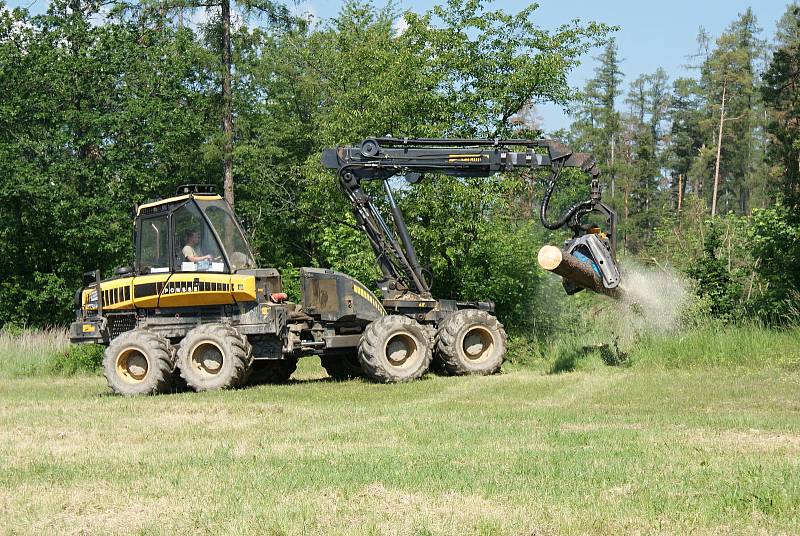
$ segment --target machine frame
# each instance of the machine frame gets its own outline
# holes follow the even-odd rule
[[[383,278],[379,283],[381,299],[360,282],[344,274],[321,268],[300,268],[300,303],[288,301],[277,269],[256,267],[247,237],[230,206],[208,185],[182,185],[175,196],[136,207],[134,223],[135,265],[116,269],[113,277],[103,280],[98,270],[85,274],[84,286],[75,293],[76,319],[71,326],[71,342],[107,344],[103,366],[112,391],[122,394],[151,394],[170,390],[179,377],[194,390],[238,387],[250,383],[288,380],[300,356],[319,355],[328,373],[337,380],[361,375],[380,382],[408,381],[424,375],[433,362],[438,370],[451,374],[490,374],[500,369],[506,353],[506,334],[490,300],[473,302],[434,298],[388,179],[400,175],[413,184],[427,174],[477,178],[503,172],[548,169],[552,175],[539,212],[542,225],[550,229],[569,228],[573,234],[564,247],[593,266],[609,288],[618,284],[615,253],[616,214],[601,201],[598,169],[591,155],[576,153],[555,140],[476,140],[369,138],[356,147],[329,148],[322,151],[322,165],[337,172],[337,179],[371,245]],[[563,167],[578,167],[591,177],[590,199],[574,204],[555,223],[547,220],[547,207]],[[220,252],[205,265],[182,256],[177,246],[178,212],[191,206],[207,230],[206,247],[213,242]],[[392,218],[385,219],[361,182],[380,180]],[[608,234],[582,220],[590,213],[602,214],[609,228]],[[212,205],[227,214],[225,234],[207,212]],[[155,229],[156,247],[145,256],[144,237]],[[570,293],[581,289],[564,287]]]

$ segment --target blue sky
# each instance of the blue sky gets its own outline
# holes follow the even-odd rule
[[[774,34],[775,24],[786,9],[788,1],[776,0],[675,0],[658,2],[643,0],[575,0],[569,1],[539,0],[540,7],[533,13],[537,24],[544,29],[552,29],[573,19],[592,20],[622,27],[616,34],[626,85],[640,74],[652,72],[663,66],[671,79],[691,73],[683,66],[689,61],[687,57],[696,51],[696,38],[699,27],[703,27],[715,38],[740,14],[751,6],[765,37],[771,39]],[[295,10],[312,12],[318,19],[335,17],[344,0],[298,0]],[[558,105],[539,105],[544,128],[549,131],[567,127],[571,121],[569,117]],[[583,58],[582,64],[575,69],[569,78],[571,86],[580,87],[592,76],[595,63],[593,58],[599,51],[592,51]],[[434,0],[411,1],[396,0],[395,5],[401,10],[426,11],[438,2]],[[8,7],[29,7],[32,12],[40,12],[46,8],[47,0],[9,0]],[[496,0],[490,4],[493,9],[517,11],[529,3],[515,0]],[[373,0],[378,7],[384,4],[384,0]],[[293,4],[295,0],[288,0],[287,4]]]

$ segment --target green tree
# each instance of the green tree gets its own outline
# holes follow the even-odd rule
[[[583,91],[577,94],[575,120],[572,126],[572,141],[583,150],[593,154],[609,177],[612,202],[616,196],[616,176],[615,159],[620,141],[620,115],[616,107],[616,100],[622,94],[621,86],[623,74],[620,68],[619,50],[616,41],[612,36],[606,43],[601,54],[595,58],[598,64],[595,70],[595,76],[588,81]]]
[[[736,210],[740,213],[748,213],[750,205],[749,190],[753,181],[754,169],[751,165],[757,143],[754,125],[759,110],[756,87],[759,50],[765,45],[758,37],[760,30],[752,12],[749,8],[717,39],[715,47],[702,67],[700,80],[708,105],[709,115],[705,124],[706,131],[713,132],[713,145],[716,151],[713,177],[711,183],[711,214],[716,216],[718,204],[727,210]]]
[[[221,90],[226,74],[222,64],[224,21],[213,20],[198,35],[172,16],[193,3],[155,1],[120,4],[102,19],[99,0],[54,0],[44,15],[33,17],[21,10],[0,12],[0,158],[0,246],[16,261],[0,267],[0,321],[39,324],[65,322],[71,314],[71,300],[83,272],[99,267],[105,272],[132,259],[130,207],[153,197],[164,197],[179,183],[206,182],[225,187],[219,164],[232,155],[237,167],[237,209],[253,236],[262,264],[288,268],[302,264],[334,267],[369,282],[377,275],[372,254],[332,176],[319,165],[319,148],[390,133],[400,136],[506,135],[519,128],[513,118],[541,101],[565,103],[571,93],[565,78],[579,56],[605,38],[606,26],[574,22],[548,33],[533,24],[534,5],[514,14],[488,10],[482,1],[455,0],[425,15],[403,14],[409,27],[400,33],[395,25],[400,14],[390,7],[376,10],[370,3],[347,2],[336,18],[316,26],[292,22],[276,30],[271,19],[230,26],[230,93]],[[497,178],[453,182],[432,177],[422,184],[398,187],[398,199],[410,215],[410,228],[431,267],[446,270],[435,286],[440,295],[463,299],[498,296],[498,309],[512,321],[523,322],[537,279],[530,262],[534,223],[519,222],[522,181]],[[457,238],[451,216],[464,209],[474,220],[461,230],[479,236],[469,244]],[[235,119],[232,148],[220,133],[221,111],[231,109]],[[447,258],[458,260],[460,277],[447,269]],[[371,185],[378,203],[383,203],[381,189]]]
[[[749,245],[758,270],[758,286],[754,293],[754,302],[751,307],[757,315],[774,322],[797,321],[800,310],[800,271],[790,268],[800,261],[800,208],[779,205],[770,209],[754,210],[751,226],[749,230]]]
[[[675,192],[674,197],[676,208],[678,198],[683,202],[689,189],[697,196],[702,183],[699,177],[694,176],[691,171],[694,160],[698,157],[704,142],[703,132],[701,126],[701,122],[703,118],[702,101],[696,81],[689,78],[680,78],[674,81],[671,101],[668,113],[670,120],[670,141],[667,147],[667,158],[668,166],[671,171],[672,186]]]
[[[610,28],[598,23],[581,24],[577,19],[550,32],[536,26],[534,15],[537,5],[531,4],[517,13],[508,13],[502,10],[488,11],[481,0],[448,0],[445,5],[436,6],[431,12],[418,16],[410,12],[405,15],[411,27],[407,32],[421,50],[424,44],[429,51],[426,65],[436,80],[445,105],[443,112],[448,119],[447,134],[468,136],[477,135],[491,137],[508,135],[513,126],[508,120],[526,105],[539,102],[567,103],[572,94],[565,77],[577,64],[578,58],[593,46],[600,44]]]
[[[0,312],[0,323],[12,322],[42,324],[64,322],[70,315],[72,297],[82,272],[99,267],[107,271],[131,259],[131,206],[174,187],[176,181],[194,181],[205,176],[201,147],[208,134],[205,100],[189,88],[204,81],[202,68],[194,63],[196,48],[190,33],[169,31],[148,20],[92,24],[100,9],[99,2],[55,0],[44,15],[30,17],[23,9],[4,13],[0,21],[0,86],[4,98],[0,111],[0,246],[14,261],[0,267],[0,293],[4,306]]]
[[[623,243],[627,249],[637,253],[649,243],[663,213],[665,204],[662,185],[665,181],[662,172],[664,161],[665,123],[671,95],[667,88],[667,77],[662,68],[652,74],[640,76],[632,82],[626,100],[630,111],[623,117],[622,148],[620,161],[617,166],[623,184],[622,221]]]
[[[777,34],[777,47],[763,79],[762,94],[770,113],[768,131],[771,137],[768,149],[768,157],[773,167],[770,174],[777,184],[772,187],[773,194],[781,194],[788,206],[800,206],[800,7],[792,3],[780,21]]]
[[[403,14],[409,26],[400,34],[393,27],[398,15],[389,8],[377,11],[368,4],[348,2],[333,21],[305,37],[298,35],[293,47],[299,64],[311,74],[307,84],[320,100],[310,119],[317,146],[358,142],[365,137],[383,134],[399,136],[505,136],[516,128],[512,119],[522,108],[539,101],[563,102],[570,93],[565,73],[574,66],[577,57],[602,38],[608,28],[599,25],[574,23],[548,33],[533,24],[533,5],[516,14],[486,10],[480,1],[453,0],[425,15]],[[465,299],[485,298],[498,288],[498,309],[518,322],[535,286],[527,244],[535,243],[508,214],[517,204],[517,183],[496,178],[462,181],[432,177],[422,184],[398,188],[399,202],[409,216],[410,233],[417,242],[423,262],[433,269],[437,296]],[[330,173],[320,170],[315,153],[301,168],[303,192],[299,202],[301,211],[315,216],[304,218],[306,247],[316,263],[340,269],[370,282],[376,275],[374,259]],[[449,217],[464,211],[473,219],[471,234],[480,237],[470,243],[455,236]],[[463,277],[452,277],[446,257],[457,260]],[[384,195],[378,185],[367,185],[379,203]]]
[[[741,287],[735,280],[725,259],[720,256],[719,251],[722,246],[721,233],[719,225],[710,224],[703,246],[703,255],[692,262],[687,271],[688,275],[696,281],[696,288],[699,296],[708,300],[710,313],[713,317],[728,321],[735,319],[738,312],[741,293]]]
[[[172,15],[177,15],[179,19],[178,27],[182,28],[185,12],[192,14],[201,9],[205,11],[207,21],[203,26],[203,34],[209,49],[217,55],[219,68],[211,70],[216,74],[217,102],[221,134],[218,140],[220,161],[222,165],[224,198],[232,205],[234,204],[234,148],[236,135],[234,121],[236,114],[234,106],[234,61],[235,57],[233,39],[235,27],[238,18],[259,17],[262,24],[271,29],[288,28],[304,22],[290,16],[288,8],[281,2],[270,0],[149,0],[138,1],[116,0],[117,11],[134,11],[140,13],[151,13],[157,16],[162,25],[167,25]]]
[[[800,260],[800,227],[800,135],[800,101],[797,94],[800,89],[800,7],[792,2],[779,22],[776,33],[776,48],[763,78],[761,95],[768,112],[769,122],[766,129],[770,136],[767,148],[767,161],[770,166],[768,196],[779,201],[773,208],[753,211],[749,245],[757,270],[753,272],[754,287],[750,292],[754,297],[751,307],[754,313],[774,322],[796,321],[800,305],[800,277],[794,268]]]

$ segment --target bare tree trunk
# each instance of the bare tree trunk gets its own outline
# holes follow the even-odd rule
[[[627,180],[624,189],[624,223],[623,244],[624,250],[628,251],[627,245],[628,231],[629,206],[628,202],[629,198],[629,186]]]
[[[614,168],[615,148],[615,143],[614,136],[612,133],[611,140],[611,148],[610,146],[611,152],[610,156],[611,158],[611,196],[613,200],[615,196],[615,172]]]
[[[683,180],[682,174],[678,174],[678,181],[677,204],[677,211],[680,212],[681,210],[682,205],[683,189]]]
[[[231,21],[230,0],[221,0],[222,26],[222,59],[223,67],[222,90],[223,103],[222,114],[224,137],[223,153],[224,157],[224,197],[232,207],[234,203],[233,156],[233,132],[231,75]]]
[[[715,172],[713,185],[712,202],[712,208],[711,213],[712,219],[716,214],[716,210],[718,191],[721,148],[725,111],[726,83],[723,83],[723,87],[721,107],[717,148],[716,155]]]

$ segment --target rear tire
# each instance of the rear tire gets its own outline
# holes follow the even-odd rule
[[[445,372],[452,375],[467,375],[471,374],[486,375],[497,372],[504,361],[507,349],[507,336],[501,323],[492,315],[485,311],[474,309],[458,311],[450,315],[441,323],[436,336],[436,360]]]
[[[168,340],[150,331],[143,329],[135,329],[121,334],[113,340],[104,353],[103,366],[108,385],[114,393],[122,395],[149,395],[168,392],[171,388],[174,365],[174,352]]]
[[[246,338],[234,328],[223,324],[213,323],[202,325],[190,331],[181,342],[177,360],[180,373],[189,387],[197,391],[237,388],[243,385],[250,370],[252,359],[251,347]]]
[[[325,355],[321,357],[321,364],[331,378],[335,380],[347,380],[362,377],[365,375],[360,363],[357,352],[335,355]]]
[[[400,315],[387,315],[369,324],[361,338],[358,353],[362,369],[368,378],[377,382],[390,383],[408,381],[419,378],[427,372],[432,359],[432,351],[428,336],[424,328],[418,323],[410,318]]]
[[[248,385],[270,384],[283,383],[287,382],[297,367],[297,359],[293,358],[287,358],[278,360],[255,360],[251,367],[251,372],[248,379]]]

